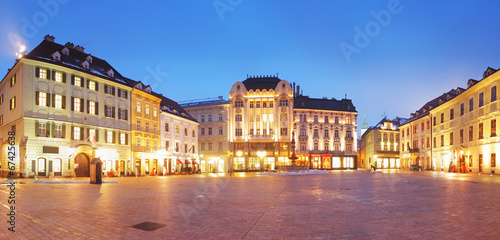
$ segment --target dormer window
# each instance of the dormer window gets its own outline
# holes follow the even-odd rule
[[[85,61],[81,64],[84,69],[89,69],[89,63],[86,61]]]
[[[145,90],[146,92],[151,93],[151,87],[149,86],[145,88]]]
[[[138,84],[137,83],[135,87],[139,89],[142,89],[142,85],[143,84],[139,83]]]
[[[114,71],[111,69],[107,71],[106,74],[111,77],[114,77]]]
[[[90,63],[92,63],[92,58],[90,54],[89,56],[87,56],[86,60]]]
[[[68,57],[69,53],[69,49],[66,47],[61,50],[62,54],[67,55]]]
[[[56,52],[53,53],[52,56],[54,60],[59,61],[60,61],[60,57],[61,57],[60,53],[56,51]]]

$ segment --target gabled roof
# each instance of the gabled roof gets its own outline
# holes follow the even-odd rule
[[[353,104],[351,99],[343,99],[341,100],[329,99],[309,98],[311,97],[300,95],[302,96],[296,96],[294,100],[294,108],[299,109],[310,109],[329,110],[338,111],[357,112]]]
[[[162,95],[152,91],[151,94],[161,99],[160,108],[163,112],[167,112],[192,121],[197,122],[198,122],[195,118],[190,115],[187,111],[176,102]]]
[[[384,117],[381,121],[374,126],[369,127],[364,133],[361,137],[362,138],[370,132],[370,131],[375,130],[381,130],[381,128],[384,124],[385,122],[389,122],[393,124],[396,128],[395,132],[396,131],[399,131],[399,126],[405,124],[408,119],[404,118],[397,117],[391,120],[386,117]]]
[[[465,89],[459,87],[456,89],[452,89],[448,92],[444,93],[438,97],[433,99],[427,103],[414,113],[412,113],[410,118],[404,124],[411,122],[428,115],[430,110],[440,105],[445,103],[450,100],[451,100],[457,96],[465,91]]]
[[[92,56],[92,63],[89,63],[89,69],[82,68],[82,63],[85,62],[90,54],[83,52],[83,49],[78,50],[69,43],[63,45],[47,40],[43,40],[40,44],[22,58],[31,59],[50,63],[70,68],[84,72],[124,84],[128,84],[122,75],[108,63],[104,60],[94,56]],[[55,52],[59,52],[61,56],[59,61],[52,57]],[[61,51],[65,48],[69,49],[69,55],[62,54]],[[110,77],[107,73],[111,69],[114,73],[114,77]]]
[[[248,91],[260,89],[261,90],[265,89],[267,90],[272,89],[274,90],[279,82],[282,80],[277,77],[278,76],[261,76],[257,77],[253,76],[251,76],[242,82],[245,86],[245,87]]]

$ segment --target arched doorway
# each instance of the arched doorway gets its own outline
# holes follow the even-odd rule
[[[219,173],[224,173],[224,161],[223,159],[219,159],[217,169]]]
[[[75,158],[75,171],[76,177],[89,177],[89,158],[86,154],[80,153]]]

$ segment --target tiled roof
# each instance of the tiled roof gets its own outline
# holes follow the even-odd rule
[[[275,76],[263,76],[261,77],[250,77],[245,80],[242,82],[245,86],[245,87],[248,91],[260,89],[261,90],[265,89],[267,90],[272,89],[274,90],[279,82],[282,80]]]
[[[311,98],[307,96],[304,96],[296,96],[294,100],[294,108],[299,109],[310,109],[331,110],[338,111],[357,112],[353,104],[351,99],[344,99],[340,100],[330,99],[325,99]]]
[[[160,98],[161,99],[160,108],[162,111],[167,112],[192,121],[197,122],[197,120],[193,117],[182,107],[176,102],[162,95],[155,92],[151,92],[151,94]]]

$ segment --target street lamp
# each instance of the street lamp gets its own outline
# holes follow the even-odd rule
[[[262,168],[264,163],[264,158],[266,155],[266,151],[258,151],[257,154],[261,159],[261,163],[262,163],[260,167],[261,167],[261,170],[262,172]]]

